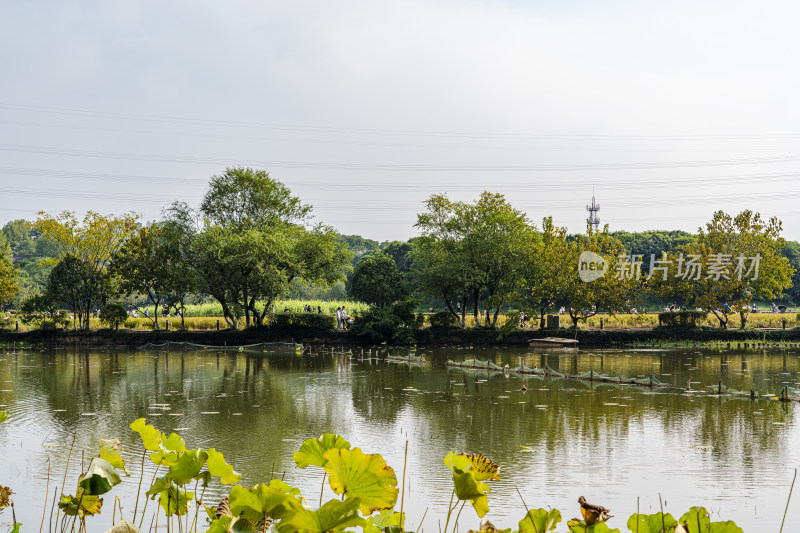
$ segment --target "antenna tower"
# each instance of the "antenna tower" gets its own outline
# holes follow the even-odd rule
[[[600,209],[600,205],[596,203],[596,202],[593,190],[592,202],[591,205],[587,205],[586,208],[589,213],[589,223],[594,226],[595,233],[599,231],[600,220],[598,214]]]

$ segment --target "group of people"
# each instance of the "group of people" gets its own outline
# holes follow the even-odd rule
[[[307,304],[303,306],[303,312],[306,313],[312,313],[316,312],[318,314],[322,314],[322,311],[321,306],[318,306],[316,311],[313,309],[311,305]],[[288,313],[288,306],[285,311],[286,312]]]
[[[345,307],[339,307],[336,311],[337,329],[347,330],[349,325],[353,323],[353,320],[351,316],[347,314]]]

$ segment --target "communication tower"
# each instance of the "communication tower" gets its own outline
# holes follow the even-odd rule
[[[594,226],[595,233],[599,231],[600,220],[598,214],[600,209],[600,205],[595,202],[594,190],[593,193],[591,205],[587,205],[586,209],[589,213],[589,223]]]

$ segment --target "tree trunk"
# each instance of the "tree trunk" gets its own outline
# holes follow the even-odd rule
[[[497,318],[504,300],[501,300],[500,304],[498,304],[498,305],[495,312],[494,313],[492,321],[492,328],[496,327]]]
[[[741,310],[740,311],[740,318],[741,322],[740,329],[745,329],[748,317],[748,312],[743,309]]]
[[[474,313],[475,327],[480,326],[479,309],[479,295],[478,290],[473,290],[474,304]]]
[[[725,316],[723,315],[718,314],[716,310],[712,309],[712,312],[719,321],[720,323],[720,328],[723,329],[727,329],[727,325],[728,319],[723,317]]]

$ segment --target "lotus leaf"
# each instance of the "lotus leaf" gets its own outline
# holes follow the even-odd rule
[[[572,519],[566,523],[570,529],[570,533],[621,533],[618,528],[612,529],[604,522],[599,522],[590,526],[583,520]]]
[[[159,450],[150,455],[151,459],[155,464],[169,466],[176,462],[181,454],[186,451],[185,442],[183,438],[175,433],[171,433],[168,437],[165,433],[160,433],[160,445]]]
[[[165,486],[158,494],[159,505],[163,508],[167,516],[171,516],[175,514],[184,515],[188,512],[189,502],[194,497],[194,493],[177,486],[168,479]],[[156,483],[147,494],[150,495]],[[163,484],[159,486],[163,487]]]
[[[636,533],[672,533],[678,524],[674,517],[670,514],[663,514],[659,512],[654,514],[647,515],[639,514],[632,514],[628,520],[627,526],[630,531]]]
[[[235,523],[239,520],[238,519],[227,515],[223,515],[218,518],[214,518],[209,527],[206,533],[228,533],[233,531]]]
[[[7,420],[9,417],[8,413],[3,411],[0,411],[0,423],[1,423]]]
[[[300,531],[310,533],[322,533],[342,531],[348,527],[365,525],[365,520],[359,516],[357,510],[360,504],[359,498],[350,498],[344,501],[330,500],[314,512],[299,506],[288,511],[275,527],[278,533],[294,533]]]
[[[193,479],[199,479],[201,476],[201,471],[208,458],[208,454],[202,449],[196,450],[187,450],[179,456],[177,460],[169,466],[169,476],[177,485],[183,485]]]
[[[475,473],[471,471],[473,463],[471,459],[466,455],[449,452],[443,461],[451,470],[453,478],[455,494],[459,500],[470,500],[479,517],[483,517],[489,510],[487,495],[491,490],[487,484],[475,478]]]
[[[83,490],[85,495],[101,495],[111,490],[111,488],[122,481],[116,471],[115,467],[107,460],[96,457],[92,459],[87,471],[81,478],[79,482],[79,487]]]
[[[317,438],[309,438],[302,444],[300,450],[294,453],[293,458],[298,467],[305,468],[310,465],[321,467],[325,467],[324,453],[331,449],[349,449],[351,444],[339,435],[335,434],[326,433]]]
[[[290,486],[281,480],[273,479],[269,485],[259,484],[249,489],[237,485],[232,488],[229,497],[229,507],[233,516],[241,516],[253,523],[258,523],[266,517],[275,518],[280,518],[287,509],[293,505],[286,500],[293,500],[295,496],[301,495],[299,489]]]
[[[110,529],[104,533],[141,533],[141,530],[137,526],[127,519],[122,518]]]
[[[519,523],[519,533],[544,533],[555,530],[558,524],[562,519],[560,512],[555,509],[548,511],[541,508],[529,511],[525,517]]]
[[[211,475],[220,479],[223,484],[232,484],[238,482],[242,475],[234,470],[232,466],[226,463],[221,452],[217,452],[213,447],[206,451],[208,456],[207,463],[207,468]]]
[[[499,472],[500,466],[481,454],[465,454],[470,460],[472,465],[470,470],[478,481],[488,481],[499,480],[500,478]]]
[[[145,423],[145,418],[140,418],[133,422],[130,427],[133,431],[139,434],[142,439],[144,448],[149,451],[153,451],[157,452],[161,450],[161,437],[162,433],[157,430],[154,426]]]
[[[396,487],[397,479],[393,469],[387,465],[384,459],[378,454],[365,454],[358,448],[351,449],[334,448],[324,452],[325,470],[329,475],[329,483],[335,493],[344,495],[348,498],[357,497],[361,502],[359,508],[363,514],[368,515],[377,510],[391,509],[395,505],[399,491]]]
[[[704,507],[691,507],[689,511],[680,517],[679,522],[685,529],[689,533],[743,533],[741,528],[731,521],[712,523],[708,512]]]
[[[10,487],[7,487],[0,485],[0,510],[7,508],[12,502],[10,495],[14,494]]]
[[[22,525],[22,523],[14,523],[13,525],[10,533],[20,533],[20,528]]]
[[[367,519],[363,527],[364,533],[395,533],[395,529],[399,533],[403,533],[403,527],[405,520],[405,513],[395,512],[392,509],[381,511],[381,512]]]
[[[115,467],[122,470],[129,475],[124,463],[123,458],[119,455],[122,451],[122,445],[119,439],[103,439],[99,440],[99,447],[100,453],[99,457],[107,461]]]
[[[62,494],[61,500],[58,504],[59,509],[66,515],[70,516],[74,516],[78,514],[82,516],[90,516],[101,513],[103,499],[97,496],[82,494],[80,489],[76,496],[68,495],[66,496]]]

